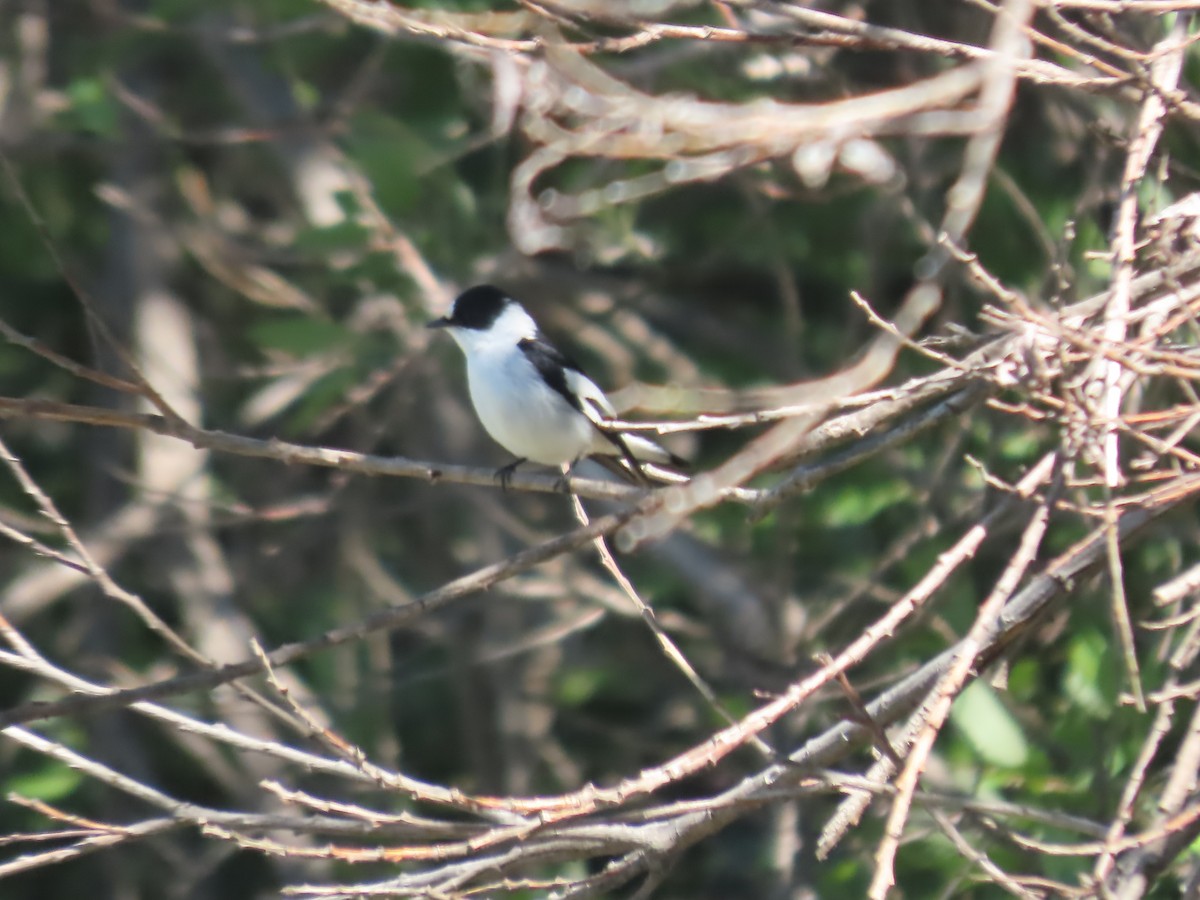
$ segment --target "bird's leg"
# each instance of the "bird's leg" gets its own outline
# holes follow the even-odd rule
[[[579,459],[577,459],[569,463],[563,463],[560,467],[560,476],[555,485],[555,489],[565,494],[570,494],[569,480]]]
[[[523,463],[528,460],[523,457],[519,457],[509,464],[497,469],[494,476],[499,482],[502,490],[507,490],[511,482],[512,477],[516,469]]]

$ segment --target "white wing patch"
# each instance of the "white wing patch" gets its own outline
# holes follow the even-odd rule
[[[614,432],[610,423],[618,417],[616,411],[598,386],[583,374],[572,370],[566,370],[565,377],[568,388],[579,398],[583,413],[599,429],[593,447],[593,452],[616,456],[625,456],[625,449],[635,459],[671,463],[671,455],[652,441],[640,435]]]
[[[594,423],[603,428],[609,420],[616,418],[616,412],[599,387],[586,376],[576,371],[567,369],[565,373],[565,378],[568,388],[579,400],[584,414]]]

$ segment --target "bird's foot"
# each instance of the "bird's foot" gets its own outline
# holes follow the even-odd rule
[[[527,461],[526,458],[518,458],[511,463],[496,470],[494,476],[499,482],[502,489],[507,491],[510,485],[512,477],[516,469],[523,463]]]
[[[577,460],[568,464],[564,463],[560,468],[560,477],[555,481],[554,489],[558,492],[565,494],[571,493],[570,488],[570,481],[574,468],[578,461]]]

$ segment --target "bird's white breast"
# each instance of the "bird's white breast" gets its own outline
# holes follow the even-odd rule
[[[591,449],[595,432],[591,423],[560,394],[548,386],[523,353],[511,344],[506,348],[477,348],[468,357],[467,371],[470,394],[480,420],[489,435],[511,453],[537,463],[554,466],[574,461]]]

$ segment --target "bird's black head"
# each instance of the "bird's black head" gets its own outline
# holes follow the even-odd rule
[[[513,302],[504,291],[491,285],[477,285],[466,290],[456,298],[449,315],[430,322],[427,327],[433,328],[452,327],[485,331],[490,328],[508,305]]]

